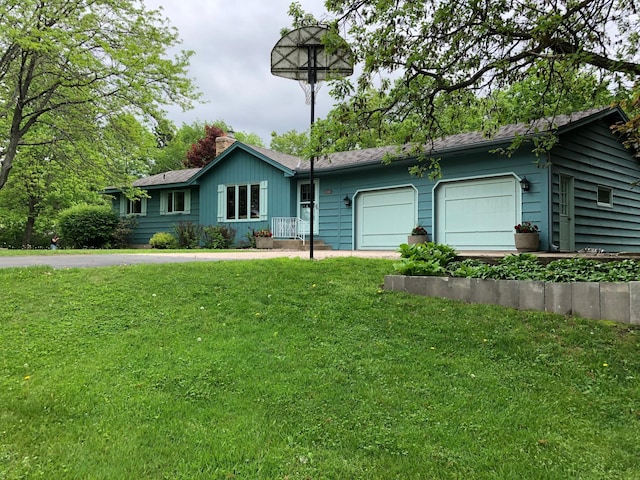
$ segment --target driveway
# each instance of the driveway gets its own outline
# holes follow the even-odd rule
[[[68,254],[0,257],[0,268],[8,268],[38,266],[48,266],[54,268],[73,268],[96,267],[123,265],[172,263],[199,262],[206,262],[226,260],[243,260],[277,258],[309,258],[309,252],[299,251],[272,250],[268,251],[258,250],[244,250],[232,252],[216,252],[168,253],[88,254]],[[399,259],[399,253],[392,251],[368,251],[323,250],[314,252],[314,259],[319,260],[332,257],[353,257]]]

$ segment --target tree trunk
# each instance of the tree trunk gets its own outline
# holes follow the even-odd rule
[[[29,207],[27,220],[23,237],[23,241],[22,244],[23,248],[29,248],[32,238],[35,222],[38,216],[38,207],[39,199],[33,197],[29,197]]]

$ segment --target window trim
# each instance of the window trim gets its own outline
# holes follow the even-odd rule
[[[217,218],[218,222],[231,223],[264,221],[268,220],[267,207],[268,195],[267,197],[268,187],[268,181],[262,181],[260,182],[254,182],[231,184],[218,184],[218,213]],[[240,211],[240,206],[239,197],[240,187],[246,188],[247,194],[246,204],[248,209],[248,213],[247,218],[238,218]],[[228,211],[227,207],[228,199],[228,188],[234,188],[235,218],[228,218]],[[251,187],[258,187],[257,191],[259,206],[259,214],[255,217],[251,217],[251,192],[256,189]]]
[[[147,216],[147,197],[133,199],[129,199],[123,195],[120,198],[120,216]],[[141,213],[132,213],[130,207],[133,203],[139,201],[141,208]]]
[[[177,189],[173,190],[167,190],[162,192],[160,200],[160,215],[183,215],[190,214],[191,208],[191,193],[189,189]],[[168,211],[169,201],[169,195],[174,195],[177,193],[184,193],[184,210],[178,211]]]
[[[599,207],[613,208],[613,188],[601,185],[598,184],[596,194],[596,202]],[[608,201],[606,202],[601,201],[600,196],[601,198],[601,193],[608,195]]]

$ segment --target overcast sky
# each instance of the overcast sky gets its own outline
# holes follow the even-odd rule
[[[204,103],[185,113],[177,109],[170,110],[169,116],[178,126],[196,121],[209,122],[223,120],[237,131],[257,133],[268,148],[272,130],[281,133],[294,129],[300,132],[308,130],[310,122],[310,106],[306,105],[304,93],[296,81],[274,76],[270,73],[270,54],[273,47],[280,38],[280,29],[291,25],[291,20],[287,13],[291,0],[144,0],[147,6],[154,9],[162,6],[165,15],[178,30],[183,42],[182,49],[195,51],[191,61],[190,76],[203,94]],[[316,117],[324,117],[334,104],[328,93],[329,87],[324,84],[318,93],[316,101]],[[301,0],[303,8],[318,18],[326,17],[323,0]]]

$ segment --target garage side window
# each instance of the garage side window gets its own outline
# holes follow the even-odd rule
[[[598,186],[597,195],[597,205],[604,207],[613,207],[613,192],[611,188],[600,186]]]
[[[240,221],[263,220],[267,220],[267,181],[257,183],[229,185],[218,185],[218,221]]]

